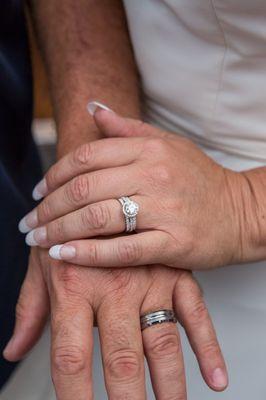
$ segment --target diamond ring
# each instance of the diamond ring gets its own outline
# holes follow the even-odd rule
[[[122,210],[125,218],[125,224],[126,228],[125,231],[127,232],[131,232],[136,230],[137,222],[137,217],[139,210],[139,205],[128,197],[124,196],[118,199],[118,200],[122,206]]]

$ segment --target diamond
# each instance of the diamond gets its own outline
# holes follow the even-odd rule
[[[132,201],[128,201],[128,202],[124,204],[123,209],[124,212],[126,216],[130,217],[134,217],[137,216],[139,209],[139,208],[138,204]]]

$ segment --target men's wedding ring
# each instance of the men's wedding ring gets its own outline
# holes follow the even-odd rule
[[[154,312],[146,314],[140,317],[141,327],[142,331],[147,328],[157,324],[160,324],[168,322],[176,324],[177,323],[177,319],[175,314],[173,310],[159,310]]]
[[[122,206],[122,210],[125,218],[125,229],[126,233],[135,231],[137,226],[137,217],[139,210],[139,205],[128,197],[122,196],[124,197],[119,198],[118,200]]]

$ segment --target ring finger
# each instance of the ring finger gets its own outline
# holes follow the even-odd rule
[[[126,219],[121,206],[118,200],[112,199],[89,205],[64,216],[57,219],[41,227],[34,229],[27,235],[26,240],[27,244],[31,246],[51,247],[52,245],[59,244],[72,240],[89,238],[99,236],[113,235],[123,233],[126,229]],[[138,231],[155,228],[155,220],[151,213],[151,201],[147,198],[138,196],[134,196],[129,199],[139,206],[139,211],[137,217],[137,225],[136,227]]]
[[[19,228],[21,232],[25,233],[36,227],[60,217],[87,205],[101,201],[114,198],[118,198],[125,195],[131,195],[139,192],[139,181],[137,177],[139,174],[139,170],[136,165],[126,166],[101,170],[77,176],[50,194],[33,210],[20,221]]]
[[[185,371],[179,334],[176,325],[170,321],[160,324],[149,327],[143,330],[142,334],[145,354],[148,364],[150,372],[153,389],[157,400],[174,399],[187,400],[186,389]],[[165,310],[163,309],[173,310],[171,293],[171,289],[162,286],[151,291],[143,303],[141,314],[144,315],[152,311]]]

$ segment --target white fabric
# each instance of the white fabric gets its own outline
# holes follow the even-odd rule
[[[175,132],[182,132],[195,140],[218,149],[260,160],[266,162],[266,15],[266,0],[146,0],[142,1],[124,0],[137,62],[141,74],[144,94],[144,102],[148,119]]]
[[[237,171],[265,165],[266,157],[265,108],[266,102],[266,0],[125,0],[132,38],[143,84],[146,119],[167,129],[185,134],[201,144],[204,151],[220,163]],[[215,323],[228,365],[231,383],[229,389],[225,393],[215,394],[206,387],[201,378],[196,361],[183,333],[184,352],[187,370],[189,400],[236,400],[265,399],[266,385],[266,343],[265,339],[266,325],[266,262],[241,266],[236,266],[197,274]],[[20,367],[2,394],[0,400],[55,400],[49,378],[48,333],[30,356]],[[96,337],[94,364],[95,399],[106,399],[102,377],[99,344]],[[154,399],[149,385],[148,399]]]

